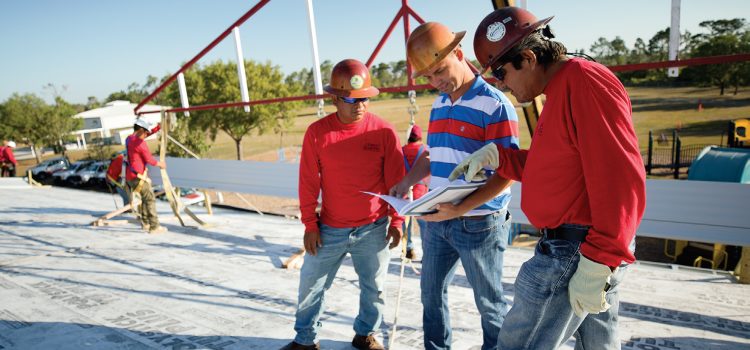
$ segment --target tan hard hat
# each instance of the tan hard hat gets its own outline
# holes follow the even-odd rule
[[[345,59],[334,66],[332,70],[330,83],[323,88],[328,93],[341,97],[362,98],[367,98],[375,96],[379,94],[379,90],[371,85],[371,79],[369,69],[360,61],[353,59]]]
[[[419,26],[412,32],[407,41],[407,54],[411,64],[415,71],[411,78],[415,78],[423,75],[431,69],[447,56],[460,42],[466,33],[465,31],[454,33],[446,26],[437,22],[428,22]]]

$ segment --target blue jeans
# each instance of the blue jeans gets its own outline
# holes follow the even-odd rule
[[[618,287],[627,270],[627,266],[618,268],[611,280],[611,287],[607,293],[606,298],[611,307],[608,311],[597,314],[589,314],[582,318],[577,317],[570,306],[568,295],[568,284],[576,270],[579,259],[580,242],[543,238],[536,246],[535,255],[522,265],[515,283],[515,294],[513,306],[507,315],[498,340],[497,350],[535,349],[556,349],[564,343],[573,335],[576,337],[576,349],[620,349],[620,343],[617,324],[619,304]]]
[[[412,237],[414,229],[415,220],[419,228],[420,235],[425,235],[427,228],[427,222],[416,217],[411,218],[407,218],[404,222],[402,226],[403,231],[407,236],[407,243],[406,248],[409,250],[413,249],[413,244]]]
[[[318,248],[317,255],[306,254],[300,274],[299,292],[295,326],[296,336],[294,341],[300,344],[309,345],[316,343],[321,325],[319,320],[325,306],[325,293],[331,286],[337,272],[347,253],[351,255],[354,268],[359,278],[360,290],[359,313],[355,320],[353,328],[357,335],[369,335],[379,330],[382,321],[385,298],[384,285],[390,256],[386,240],[388,218],[384,217],[371,224],[350,228],[336,228],[321,224],[320,229],[323,246]]]
[[[448,288],[453,278],[460,259],[474,294],[475,303],[481,316],[481,322],[483,333],[483,349],[495,349],[499,332],[509,308],[507,300],[503,296],[502,279],[503,253],[507,246],[510,220],[506,210],[497,213],[471,218],[462,217],[440,222],[427,222],[427,232],[422,234],[423,255],[421,281],[421,297],[423,308],[424,345],[426,349],[450,349],[452,341],[447,293]]]

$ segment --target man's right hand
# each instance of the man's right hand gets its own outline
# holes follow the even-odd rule
[[[408,177],[404,177],[401,181],[392,187],[389,191],[389,195],[399,198],[403,198],[407,196],[408,195],[411,184],[408,183],[407,178]]]
[[[162,169],[166,169],[166,163],[161,161],[158,161],[157,164],[158,167]]]
[[[489,143],[467,157],[455,167],[449,176],[449,181],[453,181],[463,174],[466,182],[487,180],[482,170],[485,166],[489,166],[493,169],[497,168],[499,164],[499,152],[496,145],[493,143]]]
[[[310,254],[316,256],[318,247],[322,247],[322,239],[319,231],[307,231],[304,235],[304,246],[306,251]]]

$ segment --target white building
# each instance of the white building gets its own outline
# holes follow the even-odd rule
[[[76,137],[77,143],[79,148],[86,148],[87,143],[101,139],[109,139],[112,144],[123,144],[125,139],[133,132],[133,126],[136,116],[133,109],[138,105],[127,101],[118,101],[107,102],[104,107],[89,110],[75,115],[74,118],[79,118],[83,119],[83,125],[82,129],[72,132]],[[153,124],[159,123],[161,117],[160,113],[150,113],[140,116]],[[154,105],[146,105],[141,108],[141,112],[155,111],[159,111],[163,109],[168,109],[169,107]]]

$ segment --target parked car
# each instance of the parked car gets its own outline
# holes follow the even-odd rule
[[[102,173],[106,175],[106,171],[108,166],[107,162],[100,161],[96,161],[86,166],[86,167],[72,175],[68,176],[68,182],[75,186],[86,186],[97,185],[99,180],[98,174]]]
[[[70,165],[67,169],[56,172],[52,175],[53,182],[56,184],[61,185],[69,184],[68,179],[71,175],[73,175],[78,172],[81,171],[91,164],[94,161],[86,160],[81,160],[83,161],[78,161]]]
[[[191,188],[179,188],[180,200],[184,206],[188,206],[204,202],[205,198],[203,193]],[[154,192],[158,192],[163,190],[162,185],[155,185],[153,188]],[[156,198],[163,200],[167,200],[166,196],[163,194]]]
[[[44,161],[30,169],[32,173],[32,177],[36,180],[41,182],[49,179],[54,173],[67,169],[71,165],[67,157],[56,157]]]

